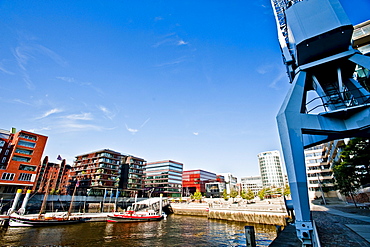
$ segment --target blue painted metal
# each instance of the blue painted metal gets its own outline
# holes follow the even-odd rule
[[[297,236],[302,240],[303,245],[315,245],[314,226],[311,216],[309,202],[304,149],[327,141],[349,137],[362,136],[370,136],[370,93],[353,78],[356,63],[370,70],[370,58],[363,55],[350,47],[353,28],[348,19],[338,0],[271,0],[278,28],[278,36],[285,63],[292,86],[277,116],[280,137],[290,185],[295,214]],[[315,91],[321,102],[320,109],[315,107],[311,113],[307,108],[307,95],[308,91]]]

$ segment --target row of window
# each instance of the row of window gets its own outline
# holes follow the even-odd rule
[[[35,136],[23,133],[22,133],[18,136],[25,139],[33,140],[31,141],[37,141],[37,137]]]
[[[25,173],[20,173],[18,179],[20,181],[31,181],[32,177],[33,174]],[[3,180],[7,180],[11,181],[14,180],[15,174],[13,173],[3,173],[1,179]]]

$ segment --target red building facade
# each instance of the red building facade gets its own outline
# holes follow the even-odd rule
[[[205,183],[206,184],[207,183],[216,181],[217,177],[215,173],[213,173],[202,170],[198,169],[200,170],[193,170],[183,171],[182,179],[183,195],[186,196],[190,196],[190,194],[193,194],[198,191],[204,194],[206,193]]]
[[[13,194],[18,189],[30,189],[34,186],[37,174],[37,172],[47,141],[47,137],[45,136],[22,130],[18,132],[13,128],[11,132],[10,131],[0,130],[0,194]]]
[[[71,166],[66,164],[66,160],[64,159],[60,161],[60,164],[54,163],[49,162],[47,155],[44,159],[37,172],[37,179],[33,189],[36,193],[45,194],[45,193],[54,194],[66,195],[68,191],[69,175],[71,170]]]

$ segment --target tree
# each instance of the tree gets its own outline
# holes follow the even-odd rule
[[[250,200],[254,199],[255,196],[253,191],[249,188],[245,195],[245,198],[243,199]]]
[[[335,182],[336,188],[337,189],[343,194],[347,196],[351,196],[353,201],[354,201],[356,208],[357,206],[354,197],[355,192],[360,185],[359,183],[359,179],[356,173],[354,166],[350,166],[344,163],[344,164],[336,162],[333,166],[333,173],[335,178]]]
[[[223,191],[223,198],[224,200],[228,200],[229,198],[229,194],[228,196],[227,192],[225,188]]]
[[[238,192],[236,190],[232,189],[230,193],[230,197],[233,198],[234,198],[238,196]]]
[[[356,206],[357,206],[354,199],[354,195],[357,189],[362,185],[370,183],[370,143],[369,139],[363,138],[353,138],[344,147],[341,153],[339,161],[333,164],[333,173],[335,180],[335,187],[343,194],[347,196],[351,196]]]
[[[262,189],[258,192],[258,197],[261,199],[259,200],[263,200],[265,197],[266,193],[266,189],[264,188]]]
[[[352,138],[349,142],[344,148],[342,152],[340,157],[341,161],[340,163],[346,166],[350,166],[354,169],[357,176],[358,176],[360,185],[364,185],[370,183],[370,140],[365,138]]]
[[[273,195],[273,191],[272,188],[268,187],[266,188],[265,189],[265,198],[267,198],[271,199],[272,195]]]
[[[201,200],[202,199],[202,195],[200,191],[196,191],[193,196],[192,198],[196,200]]]
[[[286,196],[287,196],[291,194],[289,184],[286,184],[283,190],[283,195]]]

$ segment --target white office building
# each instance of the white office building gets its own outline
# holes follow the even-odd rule
[[[284,177],[282,171],[280,155],[279,151],[268,151],[258,154],[258,160],[262,182],[263,187],[273,187],[280,188],[284,186]]]
[[[236,176],[235,178],[231,173],[223,173],[219,174],[222,175],[226,184],[226,190],[228,194],[230,194],[232,190],[238,191],[237,180]]]
[[[251,176],[249,177],[245,177],[241,178],[241,186],[242,190],[246,192],[250,189],[256,196],[260,190],[261,191],[263,187],[262,183],[262,179],[261,176]]]

